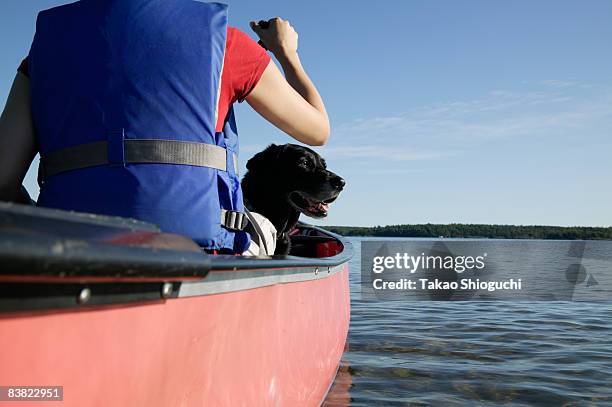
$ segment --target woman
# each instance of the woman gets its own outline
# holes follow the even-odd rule
[[[41,191],[37,205],[69,210],[131,217],[156,223],[165,231],[189,236],[206,249],[242,252],[248,247],[249,237],[244,231],[242,194],[235,166],[238,143],[232,108],[232,102],[245,100],[264,118],[299,141],[311,145],[323,145],[329,137],[329,121],[321,98],[301,65],[297,52],[298,35],[287,21],[274,17],[266,29],[252,21],[251,27],[281,64],[285,78],[262,49],[244,34],[228,26],[226,5],[185,0],[83,0],[41,12],[38,17],[36,34],[29,55],[16,76],[0,122],[0,199],[14,201],[18,199],[23,178],[36,153],[41,152]]]

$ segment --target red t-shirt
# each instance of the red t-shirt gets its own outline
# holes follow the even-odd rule
[[[242,102],[255,87],[269,63],[270,57],[265,50],[246,34],[233,27],[228,27],[227,32],[225,56],[222,74],[221,90],[218,108],[218,120],[216,126],[216,131],[222,131],[225,119],[231,105],[237,101]],[[22,62],[18,70],[28,76],[28,61],[26,57]]]

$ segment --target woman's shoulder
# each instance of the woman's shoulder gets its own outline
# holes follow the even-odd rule
[[[241,30],[235,27],[228,26],[227,31],[226,47],[226,51],[232,50],[236,52],[240,51],[241,52],[247,51],[254,54],[261,55],[267,55],[265,50],[252,38],[247,34]]]
[[[227,33],[226,50],[224,69],[224,80],[230,80],[232,84],[234,96],[231,101],[237,100],[241,101],[246,97],[257,83],[264,71],[270,61],[270,57],[264,48],[262,47],[253,39],[249,35],[234,27],[228,27]]]

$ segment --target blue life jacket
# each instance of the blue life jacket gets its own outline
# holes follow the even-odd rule
[[[38,16],[35,36],[29,55],[29,70],[32,98],[32,109],[41,156],[42,183],[38,205],[47,207],[134,218],[158,224],[163,231],[189,236],[205,248],[245,251],[251,238],[241,227],[224,226],[220,220],[225,213],[234,215],[244,211],[242,194],[235,161],[238,150],[238,140],[233,111],[228,113],[223,132],[215,132],[217,109],[227,32],[227,6],[219,3],[203,3],[192,0],[83,0],[43,11]],[[190,165],[190,157],[180,164],[164,150],[160,160],[130,158],[129,146],[147,140],[166,140],[174,147],[212,147],[215,153],[222,152],[223,166]],[[72,165],[45,175],[46,158],[55,155],[60,165],[67,160]],[[105,152],[98,162],[92,161],[90,149],[95,147]],[[158,148],[161,143],[156,141],[149,150]]]

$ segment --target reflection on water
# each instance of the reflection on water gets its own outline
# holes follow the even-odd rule
[[[499,301],[431,302],[366,300],[360,298],[360,266],[358,255],[351,261],[351,324],[348,344],[340,371],[324,405],[331,406],[427,405],[436,406],[493,405],[517,406],[534,405],[567,406],[612,406],[612,303]],[[352,239],[358,254],[360,239]]]

